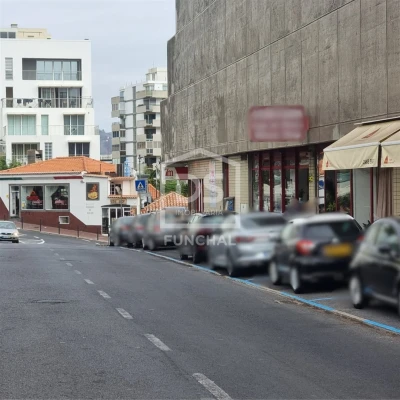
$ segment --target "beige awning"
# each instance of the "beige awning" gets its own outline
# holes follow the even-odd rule
[[[396,132],[400,130],[400,121],[390,121],[379,123],[359,126],[355,129],[326,148],[324,150],[324,155],[323,166],[324,170],[337,170],[378,167],[379,149],[382,142],[390,137]]]
[[[381,167],[400,167],[400,121],[397,121],[397,132],[384,141],[382,142]]]

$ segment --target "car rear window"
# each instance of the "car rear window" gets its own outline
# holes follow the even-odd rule
[[[16,225],[15,227],[14,223],[10,222],[0,222],[0,229],[16,229]]]
[[[265,217],[244,218],[242,221],[242,226],[247,229],[258,228],[262,227],[275,226],[282,226],[286,224],[286,220],[282,217],[269,217],[267,216]]]
[[[354,240],[359,236],[360,232],[359,228],[355,222],[351,220],[349,221],[345,221],[327,222],[315,224],[306,225],[304,232],[304,238],[314,240],[329,240],[334,238]]]
[[[219,224],[223,223],[223,222],[226,217],[227,216],[221,215],[212,215],[208,216],[205,216],[201,218],[197,221],[195,222],[202,224]]]

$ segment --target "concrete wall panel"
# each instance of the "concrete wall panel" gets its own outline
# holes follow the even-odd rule
[[[286,86],[285,82],[286,78],[285,61],[285,47],[284,38],[271,45],[271,71],[272,75],[271,79],[272,83],[271,88],[271,104],[285,104],[285,94]]]
[[[285,90],[286,94],[286,104],[301,104],[302,90],[301,72],[302,62],[302,57],[301,32],[299,31],[292,34],[285,38],[285,46],[286,86]]]
[[[388,73],[388,80],[390,83],[388,86],[388,113],[400,113],[400,0],[387,0],[387,51]]]
[[[272,0],[271,3],[270,19],[271,23],[271,31],[270,35],[271,43],[285,36],[286,32],[285,27],[285,2],[281,0]]]
[[[270,46],[269,46],[259,51],[258,55],[259,61],[259,80],[258,78],[259,86],[259,105],[271,105],[271,63]]]

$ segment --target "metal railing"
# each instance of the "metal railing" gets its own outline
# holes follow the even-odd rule
[[[20,130],[16,131],[14,127],[11,131],[8,126],[4,126],[4,135],[11,137],[15,137],[26,136],[27,138],[38,135],[43,136],[61,136],[65,135],[70,136],[99,135],[99,127],[96,125],[50,125],[47,126],[43,125],[36,125],[32,127],[27,127],[26,130]]]
[[[28,161],[28,157],[25,155],[12,155],[12,162],[15,163],[19,163],[23,165],[26,165]]]
[[[77,97],[75,98],[54,98],[50,99],[42,98],[5,98],[1,99],[2,107],[5,108],[93,108],[93,97]]]
[[[22,80],[37,80],[60,81],[82,81],[82,71],[73,71],[65,72],[61,71],[45,72],[41,72],[34,70],[22,70]]]

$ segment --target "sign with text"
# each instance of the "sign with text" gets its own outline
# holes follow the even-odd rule
[[[125,198],[112,198],[114,199],[110,199],[110,204],[127,204],[127,199]]]
[[[167,166],[164,170],[164,179],[167,180],[187,180],[188,178],[188,167],[171,167]]]
[[[250,108],[248,116],[249,136],[251,142],[283,142],[302,141],[306,138],[306,134],[309,128],[309,121],[303,106],[258,106]]]

